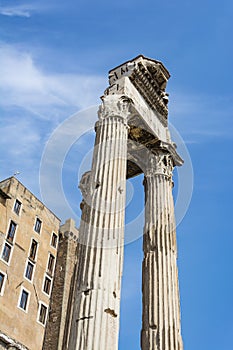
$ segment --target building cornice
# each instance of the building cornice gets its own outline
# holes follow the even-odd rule
[[[151,109],[157,112],[158,117],[164,126],[167,126],[168,108],[167,109],[168,99],[168,95],[165,91],[167,82],[170,76],[169,72],[167,70],[161,62],[154,60],[149,59],[141,55],[134,59],[123,64],[113,69],[109,73],[109,80],[110,86],[117,84],[117,81],[123,77],[127,76],[135,87],[145,100]]]

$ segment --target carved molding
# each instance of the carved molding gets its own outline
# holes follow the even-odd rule
[[[160,141],[159,144],[159,148],[162,150],[169,152],[173,160],[175,166],[181,166],[184,162],[182,158],[179,155],[176,150],[177,147],[175,143],[169,143],[162,141]]]
[[[168,94],[164,90],[163,84],[159,84],[159,77],[164,75],[161,70],[158,66],[154,74],[144,65],[141,62],[129,78],[133,84],[141,94],[152,109],[160,113],[158,116],[163,125],[167,126],[167,122],[168,110],[167,106],[168,102]],[[166,81],[165,76],[163,81]]]
[[[168,143],[160,141],[156,142],[153,147],[149,148],[143,145],[139,145],[138,143],[133,140],[128,140],[128,151],[127,155],[129,161],[136,164],[138,168],[137,170],[139,174],[141,169],[145,176],[160,175],[165,175],[168,177],[172,177],[172,171],[175,166],[181,166],[183,163],[183,161],[176,151],[176,145],[173,143]]]
[[[164,150],[157,150],[156,153],[150,154],[148,158],[147,165],[147,167],[144,173],[146,177],[148,177],[162,175],[166,177],[170,180],[172,180],[172,176],[174,165],[173,159],[170,153],[164,152]]]
[[[168,97],[168,93],[165,91],[167,82],[170,76],[169,72],[167,70],[161,62],[154,60],[149,59],[141,55],[132,60],[127,62],[122,65],[117,67],[109,72],[109,80],[110,86],[114,86],[121,77],[128,77],[132,83],[142,96],[148,104],[151,109],[157,112],[159,120],[161,121],[164,126],[167,126],[168,109],[167,106],[169,101]]]
[[[91,185],[91,171],[88,171],[83,174],[78,187],[81,191],[83,198],[83,200],[87,203],[89,202],[88,198],[90,198],[92,192]]]
[[[102,120],[106,118],[113,117],[118,117],[122,118],[126,120],[130,113],[130,105],[132,104],[132,100],[126,96],[124,95],[106,95],[102,97],[101,96],[102,102],[102,103],[99,108],[98,113],[99,119]]]

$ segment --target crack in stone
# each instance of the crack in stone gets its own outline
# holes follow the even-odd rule
[[[82,321],[87,319],[91,319],[95,317],[91,316],[85,316],[83,317],[82,317],[76,320],[76,322]]]

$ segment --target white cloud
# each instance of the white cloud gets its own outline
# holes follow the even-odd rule
[[[21,180],[29,185],[29,182],[33,183],[38,175],[38,169],[39,165],[41,148],[43,147],[43,133],[39,126],[38,122],[37,122],[27,114],[14,111],[10,112],[5,115],[1,116],[1,134],[0,147],[2,151],[0,159],[1,163],[1,178],[5,178],[13,175],[19,169]],[[37,191],[32,185],[32,191]]]
[[[28,180],[38,175],[40,160],[46,142],[53,131],[58,125],[76,111],[100,102],[99,98],[106,86],[106,79],[99,76],[89,76],[76,74],[52,73],[44,72],[35,61],[31,53],[16,47],[2,43],[0,43],[0,98],[1,120],[2,121],[0,146],[4,151],[1,156],[1,176],[2,178],[12,175],[16,170],[20,170],[20,179],[28,185]],[[84,117],[76,124],[79,131],[80,126],[90,125],[89,117],[84,112]],[[33,192],[38,192],[38,188],[34,187],[36,182],[31,188]],[[96,113],[91,116],[93,120],[92,125],[97,118]],[[75,129],[69,132],[75,133]]]
[[[32,13],[36,11],[36,6],[31,4],[20,4],[22,5],[8,6],[0,6],[0,15],[2,15],[12,17],[16,16],[19,17],[24,17],[28,18],[30,17]]]
[[[53,73],[48,73],[42,70],[35,61],[31,53],[16,47],[0,43],[0,107],[18,106],[25,109],[39,119],[53,120],[56,126],[62,120],[78,110],[83,109],[100,102],[99,97],[103,92],[107,85],[107,81],[106,77],[95,75],[87,75],[63,73],[59,72]],[[175,126],[179,128],[182,134],[188,142],[194,143],[201,138],[209,138],[217,135],[222,136],[227,134],[232,135],[232,128],[224,128],[228,124],[232,114],[230,109],[231,103],[227,100],[228,96],[211,96],[193,95],[187,92],[183,93],[175,89],[171,96],[171,100],[169,106],[169,119]]]
[[[5,123],[1,129],[1,143],[6,146],[7,152],[9,156],[13,157],[17,157],[23,155],[26,157],[38,148],[41,139],[39,134],[36,130],[36,128],[32,121],[28,118],[23,117],[17,118],[12,116],[12,118],[8,120],[8,123]]]
[[[2,120],[3,126],[1,131],[2,135],[0,143],[3,149],[2,156],[2,177],[11,175],[17,169],[21,170],[23,182],[32,176],[32,170],[37,173],[44,146],[50,135],[58,125],[76,111],[90,106],[100,102],[99,97],[103,92],[107,84],[106,76],[72,74],[60,72],[51,73],[43,71],[33,57],[30,51],[25,51],[18,47],[0,43],[0,107],[4,113]],[[176,91],[171,97],[170,110],[170,119],[189,143],[195,143],[212,137],[226,131],[223,127],[231,114],[229,110],[221,107],[228,105],[220,100],[216,101],[213,97],[197,96],[192,96],[187,93],[181,94]],[[98,116],[94,112],[90,115],[84,113],[73,127],[67,131],[76,134],[76,128],[86,130],[85,126],[93,125]],[[63,135],[64,140],[71,139],[71,134]],[[232,136],[231,128],[227,128],[227,132]]]
[[[99,102],[99,97],[106,86],[106,79],[100,76],[86,76],[84,75],[59,73],[53,74],[48,74],[42,71],[35,62],[31,54],[3,43],[0,47],[0,106],[19,106],[31,111],[41,117],[50,118],[53,114],[58,112],[58,109],[67,108],[73,112],[75,106],[76,109],[82,109]]]

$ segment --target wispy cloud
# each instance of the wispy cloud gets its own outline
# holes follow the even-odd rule
[[[13,175],[17,169],[20,173],[20,178],[27,183],[31,182],[33,184],[37,176],[40,158],[40,150],[44,142],[43,131],[44,128],[41,127],[41,123],[31,118],[29,114],[22,110],[18,111],[12,108],[5,113],[1,109],[1,135],[0,146],[3,151],[0,158],[1,166],[1,178],[7,177]],[[32,187],[32,190],[38,193],[38,190]]]
[[[24,17],[29,18],[32,14],[33,13],[37,11],[37,7],[35,5],[29,4],[20,4],[22,5],[8,6],[0,6],[0,15],[2,15],[12,17],[16,16],[19,17]]]
[[[81,109],[89,107],[91,105],[99,103],[99,97],[106,87],[107,83],[106,77],[95,75],[72,74],[59,72],[52,73],[43,71],[33,57],[30,51],[26,51],[10,45],[0,43],[0,106],[4,107],[17,106],[25,109],[31,113],[36,117],[42,119],[61,121],[66,117]],[[193,95],[187,92],[183,93],[176,90],[171,95],[171,100],[169,106],[170,113],[169,118],[176,128],[177,127],[188,143],[196,143],[207,138],[228,136],[232,137],[232,127],[230,122],[232,114],[232,97],[226,96],[213,96]]]
[[[106,78],[99,76],[92,76],[73,74],[53,73],[53,74],[42,71],[35,62],[30,52],[26,52],[3,43],[0,47],[0,106],[19,106],[28,110],[42,117],[50,118],[60,110],[68,108],[72,112],[76,109],[85,108],[99,102],[99,98],[106,85]]]
[[[12,175],[18,169],[21,173],[19,178],[29,186],[28,179],[38,176],[40,160],[46,142],[53,131],[58,125],[76,111],[90,106],[99,103],[99,98],[106,86],[106,78],[99,76],[93,76],[55,72],[44,72],[34,59],[30,51],[26,51],[14,46],[8,45],[4,43],[0,43],[0,91],[1,129],[2,136],[0,142],[0,146],[3,150],[1,158],[1,178]],[[98,115],[95,113],[90,117],[94,120],[90,123],[87,116],[76,123],[78,130],[80,126],[93,125]],[[30,185],[32,190],[38,194],[38,188],[35,188],[36,183],[34,180],[34,185]],[[75,133],[75,129],[69,132]],[[70,137],[66,135],[66,139]]]
[[[103,92],[107,84],[106,76],[74,74],[59,72],[46,71],[42,69],[38,59],[35,60],[30,50],[26,51],[17,46],[8,45],[0,42],[0,102],[2,129],[2,135],[0,143],[1,148],[5,150],[2,154],[2,177],[11,175],[18,168],[22,174],[21,180],[27,184],[33,173],[37,175],[40,159],[44,146],[50,135],[57,126],[75,112],[79,110],[99,103],[99,97]],[[211,140],[217,136],[225,137],[226,134],[232,136],[232,125],[229,121],[232,115],[231,104],[227,97],[199,96],[193,96],[187,93],[180,93],[176,90],[171,94],[170,111],[170,122],[179,130],[186,143],[199,143],[207,139]],[[95,112],[90,116],[86,115],[77,121],[74,128],[67,131],[74,133],[81,128],[85,129],[85,125],[93,125],[97,117]],[[64,140],[70,139],[70,134],[63,135]]]
[[[6,145],[7,151],[9,155],[13,157],[17,157],[23,154],[26,158],[32,152],[38,148],[41,139],[39,134],[36,130],[35,124],[33,126],[33,122],[30,118],[23,116],[19,118],[19,114],[18,117],[12,116],[12,119],[5,123],[1,129],[1,142]],[[13,141],[15,142],[9,142],[9,140]]]

